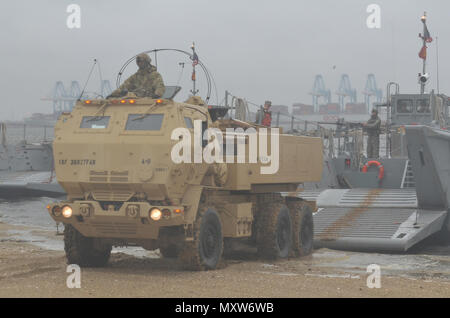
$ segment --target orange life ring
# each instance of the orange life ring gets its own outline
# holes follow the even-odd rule
[[[378,179],[381,181],[384,177],[384,167],[379,161],[373,160],[374,161],[370,161],[365,164],[362,169],[362,172],[366,173],[368,171],[368,167],[373,165],[377,166],[379,170]]]

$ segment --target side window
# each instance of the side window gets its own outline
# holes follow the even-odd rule
[[[203,137],[205,133],[205,132],[208,128],[208,124],[207,121],[202,121],[202,130],[201,134],[202,142],[202,148],[206,147],[208,143],[208,141],[203,139]]]
[[[126,125],[125,130],[130,131],[144,131],[142,130],[151,131],[157,131],[161,129],[163,119],[164,115],[162,114],[129,114]]]
[[[192,120],[190,117],[184,117],[185,124],[187,128],[192,129],[194,128]]]
[[[84,116],[81,121],[80,128],[100,129],[104,129],[108,127],[110,116]]]
[[[413,111],[413,100],[407,99],[401,99],[397,101],[397,113],[412,113]]]
[[[417,113],[429,113],[431,112],[430,107],[430,103],[429,99],[422,99],[417,101]]]

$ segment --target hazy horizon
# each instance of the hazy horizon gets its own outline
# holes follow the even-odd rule
[[[436,36],[439,37],[439,58],[440,91],[445,93],[450,84],[450,63],[445,58],[450,51],[450,29],[446,25],[450,4],[442,0],[421,1],[415,0],[374,1],[350,0],[291,1],[245,0],[214,1],[200,0],[110,1],[65,0],[56,2],[51,0],[31,1],[20,0],[2,3],[1,18],[2,59],[1,68],[6,75],[0,79],[5,103],[0,112],[0,120],[19,119],[36,112],[52,113],[52,103],[40,99],[49,96],[56,82],[62,80],[68,89],[71,80],[76,80],[83,86],[95,57],[100,61],[102,77],[110,80],[114,89],[118,71],[124,62],[136,53],[157,48],[176,48],[188,51],[194,40],[200,59],[213,74],[219,95],[212,97],[212,102],[221,101],[226,90],[260,105],[268,98],[276,105],[291,105],[296,102],[311,104],[311,91],[316,73],[322,75],[335,103],[338,99],[336,93],[342,73],[348,74],[353,88],[357,90],[358,102],[365,101],[362,94],[368,73],[375,73],[378,86],[385,93],[386,84],[391,81],[399,82],[401,92],[418,92],[417,75],[422,69],[422,61],[418,56],[421,44],[418,34],[423,31],[420,17],[426,10],[428,17],[428,27],[434,41],[428,45],[427,65],[431,78],[426,90],[436,89]],[[161,72],[167,85],[176,83],[180,73],[179,57],[158,57]],[[370,29],[366,26],[367,6],[373,3],[381,6],[381,29]],[[66,25],[68,5],[73,3],[81,6],[81,29],[69,29]],[[91,91],[99,90],[99,74],[95,70],[87,89]],[[182,83],[189,85],[190,70],[188,64],[184,70]],[[185,97],[190,90],[188,85],[180,94]],[[136,68],[133,63],[126,74],[134,72]],[[201,84],[200,96],[206,94]]]

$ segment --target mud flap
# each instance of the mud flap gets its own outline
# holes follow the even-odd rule
[[[181,203],[182,205],[187,207],[184,213],[185,213],[185,219],[186,223],[191,223],[195,222],[199,204],[203,188],[203,186],[196,185],[194,186],[190,186],[187,190],[184,195]]]

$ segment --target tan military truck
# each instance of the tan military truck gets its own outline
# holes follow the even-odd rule
[[[172,99],[137,98],[131,93],[120,99],[79,100],[71,113],[63,113],[56,124],[53,148],[57,180],[67,193],[67,200],[47,205],[50,215],[55,221],[64,223],[64,242],[68,263],[84,266],[103,266],[108,262],[112,246],[140,246],[149,250],[159,249],[163,257],[177,257],[184,267],[199,270],[216,268],[221,259],[225,245],[236,239],[255,246],[262,256],[272,259],[306,255],[313,250],[313,222],[311,210],[308,204],[295,196],[281,196],[281,192],[294,192],[300,183],[320,181],[322,170],[322,143],[320,138],[278,134],[278,140],[267,137],[267,153],[278,151],[278,167],[275,173],[261,173],[272,164],[258,152],[256,163],[251,161],[254,139],[247,129],[252,128],[262,141],[265,135],[259,134],[263,128],[231,119],[222,119],[227,109],[200,105],[193,99],[194,104],[176,102]],[[212,127],[224,134],[220,149],[210,146],[217,135],[201,138]],[[213,155],[223,154],[224,161],[207,162],[204,155],[209,149]],[[193,160],[179,163],[174,155],[184,155],[187,159],[190,151]],[[183,141],[192,143],[180,151],[179,145]]]

